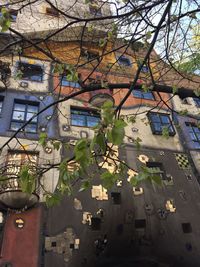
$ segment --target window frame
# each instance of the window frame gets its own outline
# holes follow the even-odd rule
[[[4,96],[0,96],[0,116],[2,114],[3,104],[4,100]],[[1,105],[1,103],[2,103],[2,104]]]
[[[195,144],[196,148],[200,149],[200,128],[198,128],[197,124],[192,122],[185,122],[185,124],[187,127],[189,135],[190,140]],[[194,140],[192,137],[192,136],[196,138]],[[197,134],[199,134],[199,138],[198,136]],[[196,132],[197,130],[198,132],[198,133]]]
[[[37,107],[37,114],[39,111],[39,102],[25,101],[26,100],[15,99],[13,104],[11,120],[10,125],[10,130],[13,131],[18,131],[30,118],[27,119],[27,115],[33,113],[34,115],[34,112],[30,112],[28,111],[28,107],[32,106],[33,107]],[[36,121],[31,121],[23,130],[23,132],[32,134],[36,134],[38,131],[38,115],[36,118]],[[24,116],[23,120],[18,119],[14,119],[13,117],[15,112],[20,112],[24,114],[23,116]],[[25,109],[26,110],[22,111],[15,109],[15,104],[24,105]],[[12,128],[12,124],[15,124],[13,123],[21,125],[16,130]],[[35,131],[26,130],[30,125],[33,126],[35,126]]]
[[[83,127],[87,127],[90,128],[95,126],[95,125],[89,125],[89,118],[97,118],[99,122],[101,118],[100,115],[101,114],[98,114],[97,110],[91,109],[86,109],[84,108],[71,106],[70,109],[70,122],[71,126]],[[73,115],[82,116],[83,116],[84,119],[81,121],[83,121],[83,125],[81,125],[77,123],[73,123],[73,120],[75,121],[75,118],[73,119]],[[73,111],[78,113],[73,113]],[[81,113],[79,114],[78,114],[79,112]],[[96,125],[98,124],[98,121],[97,123]]]
[[[170,114],[155,112],[149,112],[147,115],[147,116],[149,120],[150,126],[153,134],[158,135],[162,135],[162,130],[156,130],[155,126],[155,122],[156,124],[160,124],[161,128],[167,126],[168,128],[168,130],[170,126],[172,130],[171,131],[169,130],[169,136],[174,136],[176,134],[175,129],[172,123],[170,116]],[[150,116],[154,115],[158,116],[159,120],[158,122],[152,121],[152,117]],[[169,121],[169,123],[166,123],[162,122],[162,116],[167,118]]]
[[[66,87],[81,88],[81,86],[78,82],[68,81],[66,76],[67,74],[66,75],[64,74],[59,76],[61,86]]]
[[[42,65],[38,64],[32,64],[22,61],[18,61],[17,64],[17,71],[21,71],[22,73],[21,81],[22,80],[24,80],[33,82],[42,83],[43,81],[44,73],[44,69]],[[40,75],[40,79],[34,79],[30,77],[23,77],[23,72],[20,67],[20,65],[24,65],[22,64],[26,65],[39,67],[42,71],[42,75]],[[36,75],[31,75],[34,76]]]
[[[125,55],[119,55],[121,56],[117,56],[117,62],[119,66],[128,67],[132,67],[132,64],[130,58]],[[124,64],[123,60],[125,60],[123,59],[127,60],[128,64]]]
[[[196,107],[200,108],[200,98],[194,97],[193,99],[195,103]]]

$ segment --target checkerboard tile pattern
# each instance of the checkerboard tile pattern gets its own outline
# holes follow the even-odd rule
[[[191,167],[189,163],[189,162],[188,158],[186,154],[176,153],[175,152],[175,157],[177,161],[179,168],[184,170],[185,169],[190,169]]]

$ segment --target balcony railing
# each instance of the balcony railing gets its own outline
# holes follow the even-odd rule
[[[100,107],[107,101],[111,101],[113,104],[114,106],[114,99],[112,95],[113,95],[113,94],[112,90],[108,89],[101,89],[99,90],[95,90],[90,92],[90,99],[89,101],[93,106]]]

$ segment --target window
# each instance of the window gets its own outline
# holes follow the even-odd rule
[[[29,169],[30,173],[35,173],[36,171],[37,162],[38,158],[38,153],[37,153],[30,151],[24,151],[18,150],[16,151],[10,151],[8,152],[6,166],[5,170],[5,174],[9,179],[10,177],[9,183],[10,187],[15,188],[19,187],[17,178],[21,170],[22,166],[27,165],[29,166]]]
[[[81,109],[75,108],[71,108],[71,125],[77,126],[81,126],[92,127],[97,125],[100,120],[100,116],[96,111],[92,110]]]
[[[93,52],[83,49],[81,49],[81,57],[87,59],[88,61],[92,60],[96,60],[100,61],[99,54],[96,52],[97,53]]]
[[[56,9],[52,7],[47,7],[46,10],[46,14],[51,16],[58,17],[59,15],[59,11]]]
[[[16,22],[18,11],[18,10],[11,9],[9,10],[10,18],[11,22]],[[0,11],[0,19],[2,17],[2,13]]]
[[[93,0],[91,0],[89,6],[89,10],[91,15],[98,16],[102,16],[101,7],[99,6],[97,1]]]
[[[136,90],[135,88],[132,92],[134,97],[139,98],[151,100],[155,100],[153,93],[149,91],[150,92],[145,92],[141,90]]]
[[[185,123],[188,128],[190,139],[193,141],[196,148],[200,148],[200,128],[194,123],[187,122]]]
[[[149,69],[147,65],[147,64],[144,64],[142,67],[141,72],[146,73],[150,72],[149,71]],[[139,60],[137,63],[139,68],[140,64],[141,66],[142,61]]]
[[[2,113],[2,109],[3,103],[4,98],[1,96],[0,97],[0,115]]]
[[[81,88],[80,84],[78,82],[74,82],[67,80],[67,79],[66,75],[62,75],[61,77],[60,75],[61,86],[66,86],[78,88]]]
[[[13,9],[9,11],[10,13],[11,20],[12,22],[16,22],[18,13],[18,11]]]
[[[182,227],[183,233],[191,233],[192,232],[192,228],[190,223],[182,223]]]
[[[171,121],[170,118],[171,117],[167,114],[160,113],[156,113],[150,112],[148,115],[148,116],[150,123],[150,124],[153,134],[160,135],[162,135],[164,129],[167,129],[169,133],[170,136],[174,136],[175,135],[175,131]]]
[[[199,107],[200,107],[200,98],[193,98],[194,101],[196,106]]]
[[[152,162],[148,161],[147,163],[146,161],[146,165],[148,168],[152,168],[150,169],[155,172],[155,176],[156,174],[160,175],[160,176],[162,180],[166,180],[167,178],[165,174],[164,167],[163,169],[163,164],[159,162]]]
[[[24,123],[25,123],[36,114],[38,113],[39,109],[39,104],[37,103],[28,102],[28,103],[20,101],[15,101],[14,104],[12,116],[11,125],[10,129],[16,131],[22,127]],[[37,122],[38,118],[36,116],[24,129],[25,132],[34,133],[38,132],[37,131]]]
[[[18,71],[21,71],[22,73],[22,74],[21,78],[27,80],[35,81],[40,82],[42,82],[43,76],[43,68],[41,66],[37,65],[30,64],[22,62],[19,62],[18,65]]]
[[[131,64],[130,59],[123,55],[121,56],[120,56],[117,58],[119,66],[120,65],[127,66],[131,66]]]

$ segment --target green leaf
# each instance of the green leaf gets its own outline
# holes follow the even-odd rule
[[[99,146],[103,154],[106,152],[106,139],[104,133],[98,133],[98,135],[96,137],[96,142]]]
[[[86,180],[84,181],[83,181],[79,190],[79,192],[81,192],[87,190],[91,187],[91,183],[87,180]]]
[[[200,97],[200,89],[196,89],[194,92],[197,97]]]
[[[61,143],[60,141],[52,141],[53,147],[55,149],[58,151],[60,149]]]
[[[46,205],[49,207],[53,207],[51,206],[58,205],[60,203],[61,199],[61,195],[59,193],[55,193],[53,194],[47,194],[45,199],[46,201]]]
[[[104,47],[107,41],[107,39],[105,38],[100,38],[99,41],[99,47]]]
[[[152,37],[152,33],[149,31],[148,31],[145,36],[147,40],[151,38]]]
[[[101,115],[103,122],[104,125],[107,126],[113,122],[114,114],[113,102],[109,101],[106,101],[101,108]]]
[[[1,32],[4,32],[8,30],[11,24],[11,17],[9,11],[8,12],[7,8],[3,7],[1,10],[1,15],[2,15],[0,19]]]
[[[32,174],[29,172],[31,172],[30,167],[31,166],[25,165],[21,168],[19,175],[20,181],[19,179],[21,190],[22,188],[22,192],[25,192],[29,194],[33,193],[35,190],[36,181],[36,177]]]
[[[178,91],[178,90],[177,86],[173,86],[172,89],[173,94],[175,95]]]
[[[184,116],[188,114],[188,110],[186,109],[179,111],[179,115],[180,115]]]
[[[119,119],[120,120],[115,120],[114,125],[111,131],[108,131],[107,134],[108,140],[115,145],[118,145],[122,144],[125,134],[125,130],[124,129],[127,124],[123,120]]]
[[[134,140],[134,144],[136,145],[136,149],[139,150],[141,148],[141,144],[139,144],[143,141],[138,137],[135,139]]]
[[[151,176],[151,180],[153,180],[156,184],[161,185],[162,185],[162,181],[160,175],[153,175]]]
[[[102,179],[103,187],[104,187],[107,189],[113,188],[112,187],[119,178],[120,177],[116,174],[110,173],[109,171],[105,171],[107,172],[102,173],[100,177]]]
[[[38,140],[39,144],[41,144],[44,148],[46,146],[47,142],[47,136],[48,138],[47,133],[43,132],[41,134],[40,132],[39,138],[39,142]]]
[[[167,139],[169,139],[169,130],[167,126],[166,126],[162,128],[162,136],[166,138]]]

